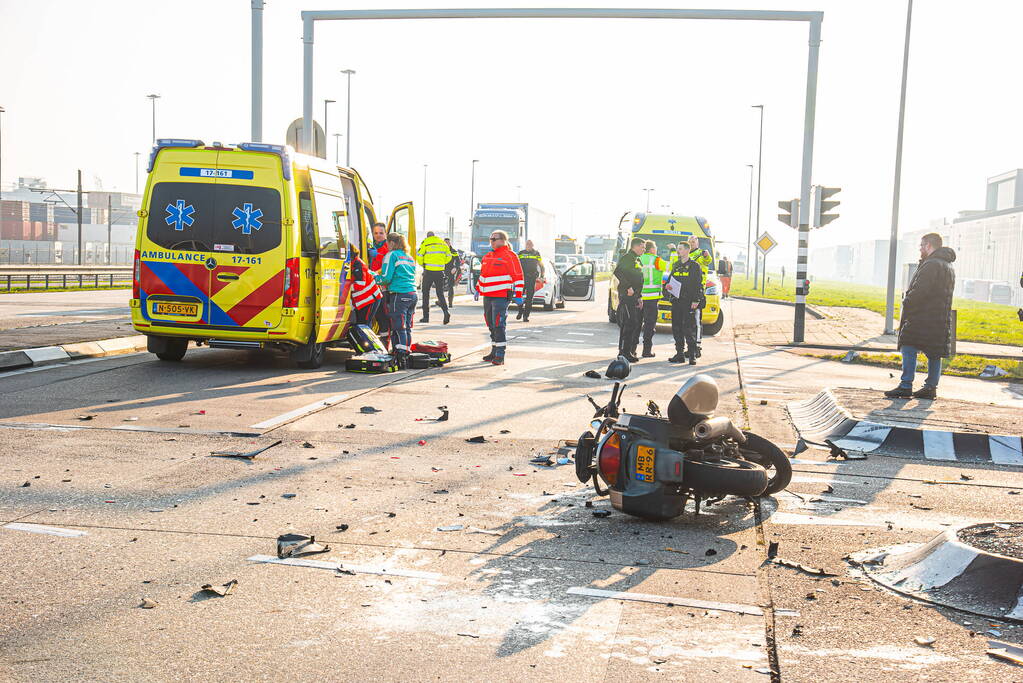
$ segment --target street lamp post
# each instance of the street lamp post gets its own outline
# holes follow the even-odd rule
[[[154,146],[156,141],[155,127],[156,119],[155,109],[156,105],[156,100],[162,97],[158,94],[150,94],[145,97],[151,100],[152,106],[152,139]]]
[[[140,152],[134,152],[135,160],[135,193],[138,194],[139,190],[139,170],[140,156]]]
[[[422,216],[422,224],[425,231],[427,223],[426,220],[427,177],[427,172],[428,164],[423,163],[423,193]]]
[[[649,213],[650,207],[650,193],[656,189],[653,188],[643,188],[642,191],[646,192],[646,212]]]
[[[894,295],[896,271],[896,262],[898,250],[898,229],[904,125],[911,25],[912,9],[912,0],[908,0],[901,83],[901,89],[893,189],[892,214],[887,279],[884,334],[894,334],[895,330],[894,321]]]
[[[480,161],[477,159],[473,159],[472,162],[471,187],[470,200],[470,205],[469,222],[471,227],[474,212],[475,210],[475,176],[476,164]]]
[[[330,99],[324,99],[324,124],[323,128],[324,132],[324,139],[326,143],[328,133],[328,105],[337,101]]]
[[[2,197],[2,116],[6,111],[4,107],[0,106],[0,197]]]
[[[762,169],[762,153],[763,131],[763,123],[764,105],[752,105],[752,108],[756,108],[760,109],[759,140],[757,170],[757,192],[756,215],[756,233],[759,240],[760,234],[761,177]],[[756,289],[759,273],[759,267],[760,261],[758,256],[755,263],[754,282],[754,289]],[[766,254],[764,260],[764,268],[766,271]]]
[[[334,134],[335,140],[335,164],[339,164],[339,140],[342,135],[343,134],[337,133]]]
[[[351,167],[350,156],[350,147],[351,137],[350,133],[351,111],[351,76],[357,72],[351,69],[343,69],[340,73],[347,75],[347,87],[346,120],[346,167]]]
[[[746,280],[749,280],[750,260],[752,253],[752,243],[751,236],[752,214],[753,182],[753,164],[746,164],[750,171],[750,179],[749,200],[747,234],[747,249],[745,263],[745,272]]]

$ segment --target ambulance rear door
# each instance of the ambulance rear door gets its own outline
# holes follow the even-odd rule
[[[351,260],[349,244],[360,244],[359,206],[354,183],[350,178],[342,177],[311,168],[313,209],[318,239],[317,279],[319,292],[318,299],[316,343],[326,343],[338,340],[346,333],[352,310],[350,297],[351,283]]]

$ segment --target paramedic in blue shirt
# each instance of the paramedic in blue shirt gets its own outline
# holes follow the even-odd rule
[[[407,367],[408,356],[410,352],[413,317],[418,298],[415,285],[415,261],[408,253],[408,244],[404,235],[392,233],[387,236],[387,252],[382,261],[380,273],[376,278],[378,284],[387,288],[387,308],[390,320],[392,348],[400,369]]]

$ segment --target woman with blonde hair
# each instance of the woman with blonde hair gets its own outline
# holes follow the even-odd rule
[[[406,368],[411,345],[411,331],[414,313],[418,298],[415,286],[415,261],[408,253],[408,242],[402,234],[390,233],[387,237],[388,251],[381,264],[381,270],[375,281],[387,289],[387,310],[390,318],[391,338],[391,347],[400,368]]]

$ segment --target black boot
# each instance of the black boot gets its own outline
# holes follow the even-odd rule
[[[681,363],[685,361],[685,355],[682,353],[677,351],[675,355],[668,359],[668,363]]]
[[[631,363],[635,363],[639,361],[639,357],[635,356],[635,350],[623,353],[623,357]]]
[[[496,354],[496,349],[492,347],[491,351],[481,359],[486,362],[491,362],[494,358]]]
[[[523,312],[521,309],[517,312],[516,316],[516,320],[522,320],[523,318]]]
[[[913,392],[912,388],[897,387],[895,388],[884,392],[884,396],[890,398],[910,398],[913,396]]]
[[[689,359],[689,365],[696,365],[696,355],[694,354],[690,354]]]
[[[652,351],[652,344],[644,344],[643,348],[642,357],[645,358],[652,358],[656,356]]]
[[[450,320],[450,315],[449,311],[444,311],[444,315],[443,324],[445,325],[449,324]]]

